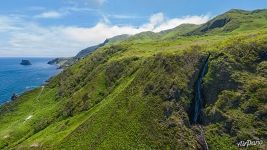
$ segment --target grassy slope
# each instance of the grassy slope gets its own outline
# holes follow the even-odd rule
[[[190,24],[182,24],[177,27],[173,29],[162,31],[160,33],[162,37],[160,38],[164,39],[168,39],[177,38],[177,36],[181,36],[198,28],[199,26],[200,28],[200,25]]]
[[[216,17],[209,21],[208,22],[197,29],[189,33],[189,35],[196,34],[200,35],[207,34],[216,34],[224,32],[228,32],[233,31],[242,32],[250,30],[256,30],[260,28],[266,28],[267,26],[267,18],[266,13],[267,15],[267,9],[252,11],[236,10],[234,9]]]
[[[242,24],[240,28],[228,33],[212,34],[208,36],[191,36],[158,42],[145,37],[145,40],[133,39],[114,45],[109,45],[102,48],[54,78],[50,82],[45,88],[39,99],[35,99],[40,93],[41,89],[36,89],[1,107],[0,112],[0,148],[7,149],[11,148],[24,149],[36,148],[47,149],[89,149],[180,149],[184,148],[195,149],[200,146],[196,140],[197,129],[189,123],[190,104],[193,97],[193,85],[200,66],[208,52],[211,52],[210,68],[204,82],[204,90],[206,103],[205,110],[205,123],[204,128],[209,146],[213,149],[219,148],[236,149],[236,141],[259,138],[264,140],[266,133],[266,95],[267,91],[266,68],[267,31],[263,24],[257,30],[252,26]]]

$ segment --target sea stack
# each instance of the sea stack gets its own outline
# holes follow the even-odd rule
[[[30,61],[28,60],[22,60],[20,64],[23,65],[32,65]]]

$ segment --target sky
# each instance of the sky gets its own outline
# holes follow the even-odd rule
[[[231,9],[241,9],[250,10],[267,8],[267,0],[188,0],[10,0],[8,1],[1,1],[0,8],[0,57],[66,57],[73,56],[84,48],[98,44],[111,37],[122,34],[136,34],[145,31],[149,31],[158,32],[164,30],[173,28],[184,23],[203,24],[212,18]]]

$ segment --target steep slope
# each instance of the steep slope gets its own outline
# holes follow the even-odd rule
[[[57,76],[51,79],[44,89],[38,88],[24,94],[15,100],[0,107],[0,149],[7,149],[186,149],[203,149],[204,142],[199,137],[203,134],[210,149],[238,149],[236,142],[249,139],[266,141],[266,98],[267,80],[266,75],[267,65],[267,29],[260,27],[256,30],[251,30],[243,33],[235,31],[224,34],[201,36],[187,36],[183,38],[168,40],[149,40],[142,42],[128,39],[122,42],[103,46],[99,48],[91,54],[65,70]],[[201,92],[204,102],[201,108],[201,122],[193,123],[191,114],[196,94],[195,87],[203,68],[208,61],[208,66],[201,80]],[[249,148],[259,149],[266,149],[266,143]]]
[[[94,51],[98,48],[104,46],[107,42],[108,41],[104,41],[104,42],[98,45],[89,47],[80,51],[75,57],[74,55],[74,59],[81,59],[85,57]]]
[[[58,68],[63,68],[68,66],[72,64],[70,63],[74,63],[70,61],[74,59],[71,57],[63,57],[61,58],[55,58],[47,62],[47,64],[53,65],[57,65],[60,67]]]

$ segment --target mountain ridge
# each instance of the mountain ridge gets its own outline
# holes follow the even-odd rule
[[[56,58],[52,60],[49,61],[48,64],[53,65],[58,65],[60,69],[61,68],[66,68],[72,65],[85,57],[89,55],[94,51],[103,46],[107,44],[114,44],[119,42],[123,40],[128,38],[130,36],[126,34],[124,34],[122,35],[114,36],[114,37],[107,39],[104,42],[97,45],[91,46],[84,49],[79,52],[73,57],[64,57]]]
[[[106,44],[62,71],[59,75],[51,78],[44,88],[37,88],[22,95],[15,100],[0,106],[0,149],[7,149],[185,149],[205,149],[203,138],[210,149],[238,149],[238,142],[249,139],[266,141],[266,107],[267,80],[266,76],[267,64],[267,34],[266,21],[267,12],[258,10],[249,14],[251,22],[243,21],[237,29],[224,31],[225,24],[217,28],[209,28],[206,33],[196,34],[200,29],[209,27],[216,19],[220,20],[221,16],[215,18],[208,23],[190,28],[189,34],[181,35],[175,29],[170,31],[171,35],[166,38],[158,33],[156,37],[150,38],[156,34],[150,32],[139,34],[134,38],[130,37],[114,44]],[[206,62],[208,66],[207,71],[200,84],[201,89],[199,94],[203,96],[203,106],[201,106],[201,117],[202,121],[195,124],[189,121],[193,119],[190,114],[194,108],[193,104],[197,93],[195,87],[202,69]],[[251,148],[265,149],[266,142]],[[246,12],[242,12],[236,17],[231,20],[240,19],[239,15]],[[236,9],[229,13],[239,13]]]
[[[231,32],[239,28],[240,28],[240,26],[247,23],[252,24],[251,22],[256,21],[257,21],[258,18],[260,21],[263,21],[262,24],[266,23],[266,21],[267,17],[265,15],[261,15],[258,17],[254,14],[266,13],[267,11],[267,9],[260,9],[252,11],[248,11],[239,9],[234,9],[230,10],[225,13],[215,17],[197,29],[187,34],[190,35],[201,35],[206,34],[213,31],[218,33],[219,32]],[[247,30],[251,29],[249,27],[245,29]],[[219,31],[215,31],[213,30],[218,29],[219,29]],[[250,16],[252,15],[256,16],[254,17]],[[263,19],[259,19],[261,16]]]
[[[117,43],[125,40],[136,41],[145,41],[148,39],[151,41],[156,40],[175,39],[180,36],[195,35],[199,35],[208,34],[214,32],[216,34],[226,32],[231,32],[239,28],[244,23],[254,21],[249,19],[251,14],[257,14],[267,12],[267,9],[259,9],[251,11],[248,11],[240,9],[232,9],[212,19],[206,23],[202,25],[186,24],[182,24],[172,29],[166,30],[156,33],[151,31],[147,31],[136,34],[131,36],[126,34],[122,35],[115,36],[111,38],[106,40],[98,45],[92,46],[80,51],[77,55],[72,58],[57,58],[58,61],[58,65],[63,68],[71,65],[80,59],[88,55],[92,52],[98,48],[103,46],[108,43]],[[240,18],[244,17],[249,21],[240,22]],[[52,62],[57,62],[57,61],[53,60],[48,63],[53,64]],[[263,16],[263,18],[267,19],[267,15]],[[266,21],[261,23],[262,24],[267,23]],[[244,29],[248,30],[251,28],[246,28]],[[220,31],[212,31],[216,29]],[[234,22],[230,20],[232,19],[235,20]],[[67,62],[66,59],[70,59]],[[236,15],[239,14],[240,16]]]

